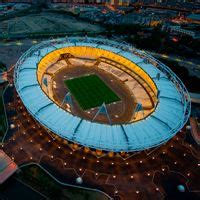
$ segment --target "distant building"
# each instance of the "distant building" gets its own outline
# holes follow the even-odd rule
[[[166,24],[163,26],[163,30],[164,29],[172,33],[176,33],[182,35],[186,35],[190,36],[194,39],[200,39],[200,26],[195,24],[178,25],[176,25],[178,24]]]
[[[187,20],[192,23],[195,23],[200,24],[200,14],[191,14],[187,16]]]
[[[2,150],[0,150],[0,185],[5,182],[8,178],[18,170],[18,167],[16,163]]]

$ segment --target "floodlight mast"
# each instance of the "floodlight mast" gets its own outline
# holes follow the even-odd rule
[[[95,115],[92,121],[94,121],[99,114],[103,114],[106,115],[107,119],[108,118],[110,126],[112,123],[110,117],[108,113],[107,108],[105,102],[100,106],[102,107],[99,107],[99,109]]]

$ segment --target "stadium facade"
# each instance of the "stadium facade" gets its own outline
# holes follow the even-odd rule
[[[21,99],[28,111],[39,123],[52,132],[62,138],[77,144],[87,147],[102,150],[116,152],[127,152],[140,151],[161,145],[171,139],[185,124],[189,118],[191,105],[189,95],[185,87],[179,78],[166,66],[147,53],[136,49],[125,42],[121,43],[102,38],[74,37],[63,38],[50,40],[41,43],[34,46],[21,56],[16,64],[15,71],[15,87]],[[139,119],[130,121],[129,123],[107,124],[85,119],[75,115],[58,104],[54,99],[51,91],[51,87],[48,70],[51,68],[53,74],[66,66],[63,64],[55,65],[62,55],[75,58],[96,60],[98,64],[93,67],[100,67],[101,62],[109,66],[104,68],[108,73],[112,73],[112,69],[119,69],[128,74],[133,79],[126,81],[131,88],[131,81],[135,80],[144,87],[153,102],[152,107],[148,112],[142,109],[134,111],[139,113]],[[140,103],[145,107],[141,93],[135,92],[136,102]],[[45,77],[46,83],[44,82]]]

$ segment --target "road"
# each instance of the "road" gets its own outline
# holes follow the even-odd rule
[[[146,51],[146,52],[159,59],[160,58],[165,59],[171,61],[178,62],[178,63],[180,66],[185,68],[188,69],[189,73],[191,76],[195,76],[199,78],[200,78],[200,60],[194,59],[188,59],[182,58],[178,56],[174,55],[170,55],[155,53],[157,52]]]

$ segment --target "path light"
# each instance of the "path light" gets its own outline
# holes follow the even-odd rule
[[[82,184],[83,183],[83,179],[81,177],[77,177],[79,178],[76,178],[76,183],[78,184]]]
[[[191,126],[189,124],[187,127],[186,125],[186,130],[191,130]]]
[[[114,153],[113,152],[109,152],[108,155],[109,157],[113,157],[114,155]]]
[[[179,192],[185,192],[185,186],[183,185],[178,185],[177,188]]]
[[[10,126],[11,129],[14,129],[15,127],[14,123],[13,125],[12,123]]]

